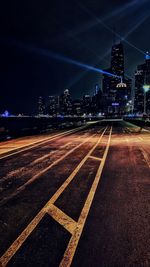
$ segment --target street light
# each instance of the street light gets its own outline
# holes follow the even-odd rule
[[[143,84],[144,96],[144,114],[146,114],[146,94],[149,90],[150,89],[150,85],[145,84],[144,86]]]

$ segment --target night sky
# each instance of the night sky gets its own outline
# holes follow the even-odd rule
[[[36,111],[36,104],[39,95],[45,96],[62,93],[65,88],[68,88],[73,98],[78,98],[87,93],[93,93],[95,83],[101,84],[101,75],[73,65],[52,57],[53,53],[90,65],[103,69],[109,67],[110,57],[110,50],[113,40],[113,29],[116,28],[116,33],[120,35],[124,38],[125,58],[125,64],[126,74],[132,76],[137,64],[143,63],[144,59],[144,52],[150,49],[150,0],[136,0],[132,1],[122,0],[67,0],[46,0],[15,1],[4,1],[0,8],[0,103],[0,113],[8,109],[12,114],[23,113],[29,114]]]

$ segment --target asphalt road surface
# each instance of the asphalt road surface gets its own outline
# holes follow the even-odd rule
[[[8,152],[0,156],[0,266],[8,266],[27,267],[34,266],[53,267],[57,266],[64,267],[122,267],[127,266],[150,267],[150,137],[150,132],[139,128],[123,121],[102,121],[65,134],[61,133],[55,137],[51,137],[32,145]]]

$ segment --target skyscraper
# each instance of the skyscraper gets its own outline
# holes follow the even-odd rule
[[[124,78],[124,53],[123,44],[121,42],[118,44],[116,44],[112,46],[111,55],[111,67],[112,73],[116,75],[121,76]]]
[[[40,115],[40,116],[45,114],[45,108],[44,101],[42,96],[40,96],[38,100],[38,115]]]
[[[50,96],[48,97],[47,110],[47,114],[53,116],[57,115],[59,110],[59,97],[57,96]]]
[[[59,100],[60,108],[60,113],[64,115],[71,115],[72,113],[72,101],[69,90],[67,89],[65,89],[64,92],[60,97],[60,102]]]
[[[137,66],[137,70],[135,72],[135,94],[134,107],[134,111],[137,113],[143,113],[144,111],[144,91],[143,87],[145,84],[150,85],[150,57],[148,53],[146,53],[145,59],[145,63],[142,64]],[[146,112],[150,114],[150,91],[146,93],[146,105],[147,109]]]
[[[126,113],[126,105],[129,100],[130,100],[131,96],[131,80],[129,79],[125,79],[124,74],[124,52],[123,45],[121,42],[112,46],[111,55],[111,65],[109,69],[105,70],[109,72],[122,78],[123,83],[127,85],[126,86],[117,88],[117,84],[120,83],[120,78],[116,77],[112,77],[105,75],[103,75],[103,92],[104,112],[107,113],[114,114],[114,113],[118,114],[122,114]]]

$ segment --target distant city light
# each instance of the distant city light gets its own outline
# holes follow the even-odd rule
[[[149,91],[150,87],[150,85],[146,85],[146,83],[143,87],[144,91],[147,92]]]
[[[3,112],[5,113],[2,114],[2,117],[9,117],[9,115],[10,115],[8,111],[7,110]]]
[[[117,86],[115,87],[120,88],[126,88],[127,86],[127,84],[125,82],[124,84],[121,76],[121,82],[117,84]]]
[[[112,103],[112,106],[119,106],[119,103]]]
[[[150,58],[149,52],[147,50],[145,57],[146,60],[149,60]]]

